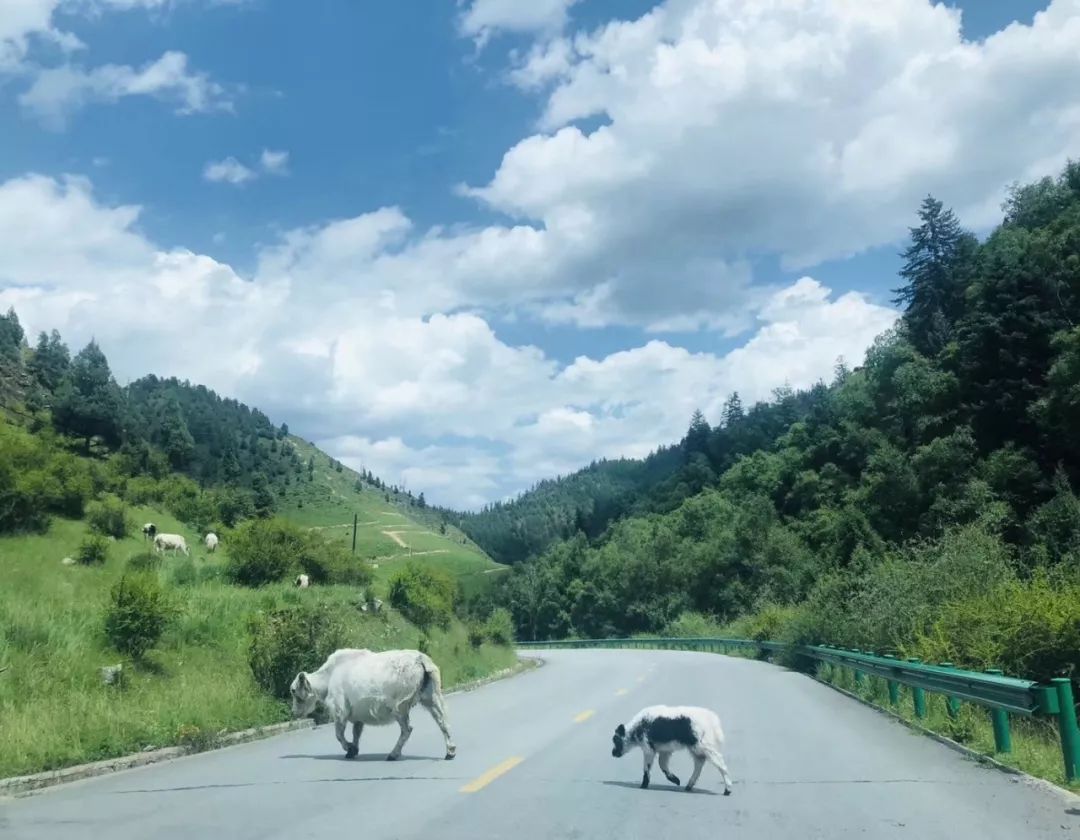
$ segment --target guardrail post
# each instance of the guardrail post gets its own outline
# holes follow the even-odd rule
[[[995,752],[1006,754],[1012,752],[1010,724],[1008,712],[1001,708],[994,708],[990,709],[995,742]],[[987,669],[986,673],[997,676],[1002,676],[1003,672],[999,669]]]
[[[958,718],[961,704],[957,698],[952,696],[947,696],[946,701],[946,707],[949,718],[954,720]],[[938,663],[941,667],[954,668],[954,663],[947,661]]]
[[[890,704],[894,706],[899,705],[899,684],[893,680],[887,680],[887,685]],[[892,654],[885,654],[883,658],[895,660],[896,657]]]
[[[1057,694],[1059,709],[1058,713],[1060,736],[1065,768],[1065,777],[1068,782],[1075,782],[1080,775],[1080,730],[1078,726],[1071,683],[1069,678],[1058,677],[1051,680]]]
[[[926,697],[924,688],[912,686],[914,710],[916,718],[922,719],[926,717]],[[913,664],[921,664],[920,658],[909,658],[908,661]]]
[[[861,687],[864,681],[864,675],[857,667],[853,667],[852,670],[855,688],[857,689]],[[852,648],[852,652],[857,653],[862,653],[859,649]]]

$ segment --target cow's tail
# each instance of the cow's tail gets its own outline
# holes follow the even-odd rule
[[[418,662],[423,672],[420,688],[420,698],[427,706],[436,698],[441,698],[442,691],[440,670],[431,658],[421,652],[418,657]]]

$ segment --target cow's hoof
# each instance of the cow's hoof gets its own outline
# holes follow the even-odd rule
[[[730,789],[725,789],[724,794],[724,796],[730,796],[732,792]]]
[[[389,754],[386,759],[388,761],[395,761],[399,759],[400,757],[399,755],[391,754]]]
[[[355,758],[358,754],[358,747],[349,746],[346,751],[345,755],[346,759],[351,759]]]
[[[455,758],[456,752],[452,751],[448,751],[445,756],[445,760],[450,761],[448,760],[453,760]]]
[[[688,785],[685,789],[686,792],[693,792],[694,789],[693,786]]]

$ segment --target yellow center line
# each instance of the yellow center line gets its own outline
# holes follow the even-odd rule
[[[628,690],[624,688],[620,688],[615,692],[616,696],[620,696],[624,695],[628,693]]]
[[[575,723],[581,723],[587,720],[595,714],[595,710],[586,710],[577,715],[573,719]]]
[[[484,788],[493,781],[511,770],[523,761],[524,757],[511,757],[487,771],[460,789],[460,793],[474,793]]]

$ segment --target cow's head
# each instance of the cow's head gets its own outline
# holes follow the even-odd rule
[[[613,745],[612,756],[618,758],[623,756],[627,750],[627,733],[624,724],[619,724],[612,739]]]
[[[290,685],[290,692],[292,700],[292,713],[295,719],[309,715],[314,711],[317,704],[317,696],[306,673],[301,671]]]

